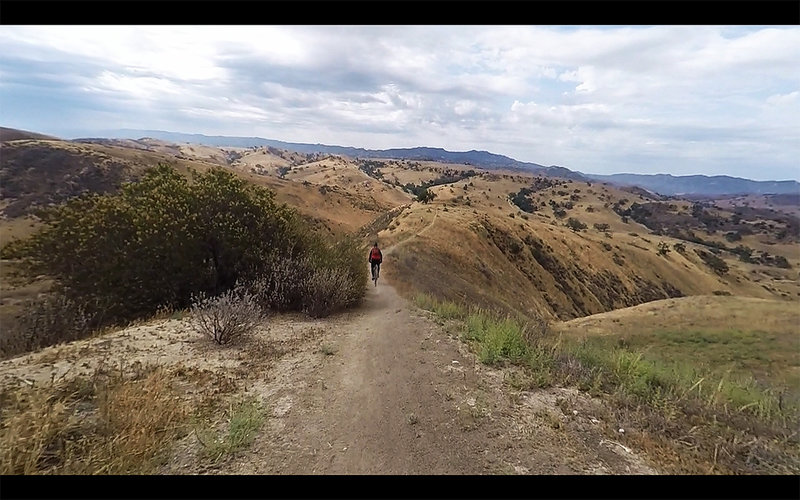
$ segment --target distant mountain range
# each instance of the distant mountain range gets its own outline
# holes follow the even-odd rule
[[[522,162],[505,156],[483,151],[452,152],[439,148],[421,147],[378,150],[318,144],[293,143],[256,137],[211,136],[151,130],[123,129],[105,132],[104,138],[115,138],[138,139],[146,137],[179,143],[193,143],[221,147],[262,147],[267,146],[305,153],[322,153],[364,158],[391,158],[423,161],[423,160],[472,165],[478,167],[490,169],[511,169],[583,181],[593,180],[621,185],[639,186],[652,192],[667,196],[688,195],[784,194],[800,194],[800,183],[794,180],[780,181],[759,181],[727,176],[707,176],[703,175],[673,176],[669,174],[646,175],[642,174],[617,174],[609,175],[587,174],[557,166],[545,166],[528,162]]]
[[[611,183],[619,185],[638,186],[658,194],[670,196],[689,195],[727,195],[750,194],[800,194],[800,183],[792,180],[782,181],[758,181],[728,176],[709,176],[701,175],[673,176],[669,174],[662,174],[648,175],[624,173],[608,175],[582,174],[585,176],[598,181]]]
[[[179,143],[193,143],[219,147],[261,147],[268,146],[303,153],[321,153],[363,158],[386,158],[466,164],[489,169],[507,169],[531,172],[583,181],[589,180],[580,173],[558,166],[545,166],[528,162],[522,162],[505,156],[483,151],[452,152],[441,148],[422,147],[379,150],[319,144],[293,143],[256,137],[211,136],[151,130],[138,130],[125,129],[104,132],[104,138],[140,139],[145,137]]]

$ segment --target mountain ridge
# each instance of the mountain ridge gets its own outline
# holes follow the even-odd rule
[[[253,136],[213,136],[156,130],[134,129],[118,129],[103,132],[105,138],[141,139],[145,137],[176,142],[188,142],[220,147],[272,147],[306,153],[327,153],[362,158],[392,158],[422,161],[434,161],[465,164],[483,168],[516,170],[582,181],[608,182],[616,185],[641,187],[658,194],[668,196],[691,195],[793,194],[800,194],[800,182],[793,180],[775,180],[761,181],[725,175],[706,176],[701,174],[682,176],[667,174],[644,174],[622,173],[608,175],[585,173],[556,165],[546,166],[531,162],[524,162],[502,155],[483,150],[451,151],[437,147],[394,148],[378,150],[346,146],[289,142]],[[92,138],[74,138],[73,141],[88,140]]]
[[[602,182],[609,182],[620,185],[638,186],[660,194],[669,196],[690,195],[729,195],[752,194],[795,194],[800,193],[800,183],[794,180],[772,181],[759,181],[725,175],[706,176],[701,174],[681,176],[674,176],[670,174],[643,174],[622,173],[609,175],[589,174],[582,174],[587,177]]]

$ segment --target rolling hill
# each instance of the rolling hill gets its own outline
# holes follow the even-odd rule
[[[153,130],[124,129],[105,132],[106,137],[133,139],[144,137],[155,138],[176,143],[192,143],[221,147],[251,148],[264,146],[302,153],[320,153],[346,156],[356,158],[388,158],[462,164],[488,169],[501,169],[585,181],[593,179],[622,186],[638,186],[663,195],[692,195],[789,194],[800,193],[800,184],[796,181],[757,181],[727,176],[674,176],[667,174],[648,175],[623,173],[610,175],[587,174],[556,165],[546,166],[529,162],[522,162],[505,156],[483,151],[452,152],[441,148],[421,147],[378,150],[330,145],[287,142],[256,137],[209,136],[200,134],[190,134]]]
[[[436,296],[512,311],[567,320],[665,298],[715,293],[795,300],[800,290],[793,271],[799,264],[800,219],[767,209],[716,206],[712,203],[670,199],[603,183],[539,175],[533,172],[483,169],[461,163],[386,157],[379,159],[283,150],[273,146],[221,147],[171,143],[163,139],[148,138],[135,140],[101,139],[70,141],[17,140],[4,143],[0,171],[4,234],[8,236],[21,225],[18,218],[33,215],[36,207],[59,202],[86,191],[109,192],[122,182],[135,179],[145,167],[168,161],[184,171],[220,166],[229,168],[253,182],[276,190],[278,200],[292,205],[327,231],[361,231],[366,239],[378,238],[384,246],[394,246],[392,264],[385,270],[401,290],[428,292]],[[437,197],[430,203],[414,202],[412,194],[426,185]]]
[[[184,175],[219,167],[275,192],[277,200],[297,209],[321,231],[357,235],[366,246],[377,240],[385,252],[380,285],[370,285],[364,303],[339,315],[314,320],[294,314],[271,314],[244,344],[218,348],[196,334],[190,311],[174,311],[131,325],[0,361],[0,388],[7,425],[0,429],[3,470],[46,472],[143,471],[147,473],[423,473],[608,474],[795,473],[800,469],[794,408],[800,401],[800,358],[796,350],[800,279],[800,210],[794,197],[685,198],[653,194],[650,189],[555,175],[557,170],[516,169],[498,163],[486,169],[433,149],[408,158],[404,149],[373,156],[287,149],[272,145],[208,145],[153,137],[62,140],[12,132],[0,147],[0,235],[3,243],[29,235],[41,225],[36,210],[88,192],[111,193],[157,163],[169,163]],[[17,314],[28,298],[44,296],[51,284],[45,275],[21,282],[14,273],[14,261],[0,265],[0,323]],[[482,350],[514,345],[513,320],[529,325],[516,331],[529,354],[485,364]],[[79,438],[96,463],[55,452],[57,445],[33,450],[31,435],[56,444]],[[245,421],[252,427],[249,445],[221,449],[218,463],[207,456],[226,444],[224,430]],[[133,427],[99,429],[95,415],[136,414]],[[175,445],[161,462],[136,465],[152,443]],[[442,301],[444,313],[419,310],[421,296]],[[425,189],[435,196],[426,203],[415,197]],[[114,446],[141,446],[123,454]],[[56,437],[42,435],[41,429],[56,429]],[[191,414],[193,427],[179,424]]]

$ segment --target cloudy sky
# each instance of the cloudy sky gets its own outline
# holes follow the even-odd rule
[[[441,147],[452,151],[483,150],[545,165],[558,165],[588,173],[652,173],[729,175],[760,180],[800,179],[800,26],[578,26],[1,26],[0,32],[0,125],[73,138],[115,129],[150,129],[211,135],[255,136],[292,142],[319,143],[375,149],[422,146]]]

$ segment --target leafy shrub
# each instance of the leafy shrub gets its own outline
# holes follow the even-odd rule
[[[221,345],[228,344],[235,341],[252,332],[264,319],[261,308],[258,304],[254,295],[240,286],[215,297],[198,296],[192,304],[193,322],[196,330]]]
[[[787,269],[791,268],[791,264],[788,261],[786,257],[778,255],[777,254],[774,258],[775,265],[778,267],[782,268]]]
[[[169,166],[161,165],[147,171],[139,182],[124,185],[118,195],[89,194],[43,212],[43,218],[48,225],[17,250],[31,273],[49,275],[60,283],[69,297],[91,303],[108,303],[108,319],[113,320],[128,320],[150,314],[162,305],[182,309],[190,304],[192,294],[203,293],[216,295],[229,289],[238,281],[263,269],[267,256],[273,253],[301,253],[307,245],[306,231],[294,211],[276,203],[272,192],[249,183],[222,169],[213,169],[203,174],[194,173],[192,182]]]
[[[742,238],[741,233],[738,231],[731,231],[726,233],[725,234],[724,236],[727,241],[731,242],[740,241]]]
[[[568,219],[565,225],[569,228],[574,232],[579,232],[583,230],[587,229],[587,224],[583,223],[577,219],[572,217]]]
[[[213,169],[201,175],[193,171],[191,180],[165,164],[147,171],[140,182],[125,184],[116,195],[86,195],[44,212],[42,216],[48,226],[28,240],[4,248],[4,257],[23,259],[23,267],[32,275],[45,274],[56,279],[66,297],[76,302],[104,306],[104,322],[119,322],[147,316],[162,307],[181,309],[191,306],[193,296],[213,297],[230,290],[236,283],[266,277],[267,305],[299,310],[302,306],[299,295],[303,291],[295,285],[307,277],[296,271],[341,268],[353,285],[347,288],[345,304],[352,304],[363,298],[363,291],[358,295],[356,283],[367,284],[361,248],[354,238],[330,243],[312,232],[293,209],[276,203],[272,192],[248,182],[223,169]]]
[[[416,200],[426,204],[433,200],[436,196],[436,194],[426,188],[422,188],[418,193],[416,197]]]

